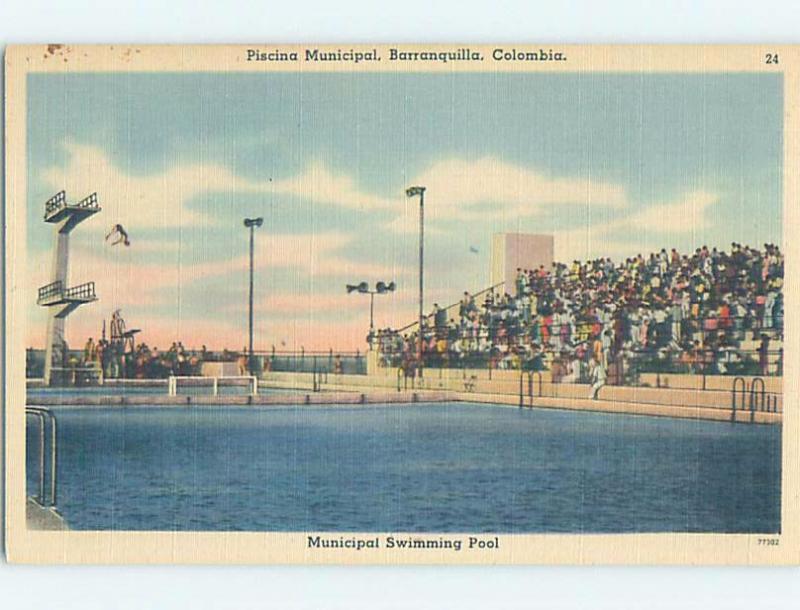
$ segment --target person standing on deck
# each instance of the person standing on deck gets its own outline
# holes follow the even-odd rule
[[[93,362],[96,356],[96,348],[92,337],[89,338],[85,345],[84,350],[84,364],[89,365]]]
[[[239,376],[247,376],[248,372],[248,355],[247,348],[243,347],[242,351],[237,359],[238,369]]]
[[[761,342],[758,348],[760,374],[764,376],[769,375],[769,346],[770,340],[768,335],[762,332],[761,337]]]
[[[600,389],[606,384],[607,374],[602,362],[598,362],[593,356],[590,362],[590,379],[592,383],[589,399],[597,400]]]

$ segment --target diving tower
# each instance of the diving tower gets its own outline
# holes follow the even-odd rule
[[[67,381],[67,349],[65,337],[65,325],[67,316],[81,305],[97,300],[94,281],[70,287],[67,282],[69,257],[69,235],[76,226],[101,210],[96,192],[75,204],[67,204],[65,191],[61,191],[45,203],[44,221],[54,225],[56,239],[54,246],[52,264],[52,282],[38,289],[37,304],[49,309],[46,343],[46,352],[44,378],[44,385],[64,385]]]

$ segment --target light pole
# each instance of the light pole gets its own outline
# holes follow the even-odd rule
[[[406,189],[406,196],[412,198],[419,195],[419,275],[418,330],[417,353],[417,361],[419,369],[420,377],[422,377],[423,371],[422,352],[423,354],[423,327],[424,317],[423,308],[424,286],[424,194],[427,187],[421,186],[413,186]]]
[[[253,353],[254,333],[253,327],[254,319],[253,311],[254,293],[254,229],[263,225],[263,217],[255,218],[244,218],[244,226],[250,229],[249,258],[249,339],[248,362],[248,371],[252,376],[254,367]]]
[[[363,281],[358,284],[349,284],[345,286],[348,294],[355,292],[362,294],[370,294],[370,339],[373,335],[374,331],[374,296],[377,294],[386,294],[392,292],[396,289],[396,285],[394,281],[389,282],[388,284],[382,281],[377,282],[374,290],[370,290],[368,282]],[[370,342],[370,350],[371,348],[371,340]]]

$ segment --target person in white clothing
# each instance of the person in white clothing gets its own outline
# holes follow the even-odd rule
[[[594,400],[598,399],[599,390],[606,384],[607,376],[605,368],[601,362],[599,362],[593,357],[590,362],[590,380],[592,384],[589,397]]]

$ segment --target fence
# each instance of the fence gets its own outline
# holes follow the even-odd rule
[[[471,295],[477,306],[477,304],[481,297],[490,293],[498,292],[500,287],[504,286],[505,282],[500,282],[496,284]],[[445,313],[446,317],[450,319],[452,313],[458,310],[461,305],[461,301],[448,305],[442,309]],[[418,320],[417,320],[397,330],[396,332],[401,334],[405,332],[411,331],[420,325]],[[429,320],[434,319],[435,315],[433,312],[423,317],[424,322],[427,324]]]
[[[722,350],[698,350],[691,353],[683,351],[627,351],[606,362],[609,375],[620,377],[619,383],[634,384],[643,373],[711,375],[783,376],[783,349],[764,351],[757,350],[727,349]],[[422,366],[427,369],[487,370],[489,380],[495,370],[518,370],[529,371],[577,369],[571,373],[563,373],[578,382],[588,381],[588,350],[583,358],[565,358],[549,353],[541,353],[533,358],[510,354],[501,357],[498,353],[473,353],[454,356],[449,353],[423,353]],[[388,354],[383,353],[378,363],[385,368],[414,368],[413,356],[408,358],[401,353]]]
[[[352,352],[345,351],[339,352],[330,349],[326,351],[280,351],[254,352],[257,371],[302,372],[326,371],[332,374],[352,374],[365,375],[367,371],[366,355],[358,351]],[[174,374],[190,375],[199,373],[199,365],[203,362],[238,362],[242,354],[231,351],[214,351],[186,350],[182,363],[173,366],[169,352],[160,352],[160,357],[164,359],[163,365],[149,367],[143,377],[165,379]],[[45,351],[41,349],[30,348],[26,349],[26,378],[42,378],[44,369]],[[69,349],[66,354],[65,362],[74,364],[72,368],[79,370],[84,357],[84,350]],[[189,364],[192,359],[197,359],[197,364],[192,368]],[[129,373],[128,377],[135,377]]]
[[[336,352],[332,350],[309,352],[305,351],[254,353],[261,365],[261,370],[279,372],[300,372],[311,373],[325,371],[332,374],[349,374],[366,375],[367,368],[365,355],[360,352]]]
[[[770,341],[782,342],[783,330],[782,317],[776,316],[767,325],[761,318],[713,318],[685,319],[679,322],[666,318],[664,322],[651,324],[643,336],[635,332],[638,342],[632,347],[630,325],[621,333],[609,337],[603,351],[624,355],[630,361],[625,364],[633,372],[751,375],[783,375],[783,347],[769,349]],[[456,329],[450,326],[433,328],[427,333],[422,365],[427,368],[481,368],[542,369],[565,353],[570,353],[582,343],[589,352],[591,342],[602,333],[604,326],[598,321],[579,321],[574,324],[544,324],[538,321],[526,324],[483,326],[479,328]],[[379,338],[380,355],[379,362],[382,366],[397,367],[416,350],[409,342],[404,352],[402,339],[395,334]],[[544,348],[534,356],[525,355],[533,343]],[[625,337],[627,347],[620,347],[620,337]]]
[[[254,396],[258,395],[258,379],[254,376],[238,376],[216,377],[192,376],[170,376],[168,379],[168,385],[167,392],[169,396],[177,396],[179,392],[180,387],[185,387],[196,388],[201,387],[210,388],[212,396],[219,396],[220,387],[237,387],[241,386],[243,381],[246,382],[247,395]]]

